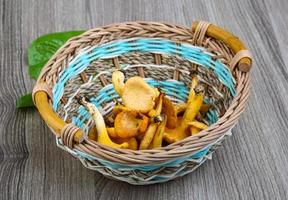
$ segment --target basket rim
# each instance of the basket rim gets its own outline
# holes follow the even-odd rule
[[[192,152],[185,152],[185,149],[190,148],[198,149],[195,146],[195,141],[201,142],[205,141],[207,135],[213,138],[213,136],[217,138],[219,133],[223,133],[230,129],[237,121],[240,115],[244,110],[249,95],[250,83],[250,71],[246,72],[240,71],[242,70],[236,67],[235,72],[237,83],[237,94],[223,116],[214,124],[205,130],[200,132],[197,136],[191,136],[180,141],[161,148],[148,150],[117,149],[100,144],[97,142],[92,141],[99,144],[96,144],[105,151],[110,151],[114,154],[126,154],[138,156],[148,156],[152,154],[165,153],[169,152],[175,154],[174,158],[181,154],[182,156],[187,155]],[[93,33],[101,34],[106,32],[104,31],[111,28],[113,32],[113,27],[125,30],[125,26],[129,26],[136,29],[140,25],[157,26],[160,28],[165,27],[163,28],[174,29],[180,35],[184,29],[184,34],[191,34],[196,28],[199,22],[194,22],[191,30],[183,26],[169,23],[138,21],[136,22],[129,22],[117,23],[100,27],[100,28],[91,29],[78,36],[72,38],[65,43],[53,56],[47,63],[42,70],[36,85],[41,83],[44,81],[44,77],[49,71],[51,66],[58,61],[57,56],[66,53],[67,49],[76,47],[81,45],[81,40],[85,41],[85,38],[93,37]],[[62,128],[67,125],[53,110],[49,102],[47,91],[39,90],[34,93],[34,102],[40,114],[53,133],[58,137],[60,137],[61,131]],[[230,47],[235,54],[242,50],[246,50],[246,48],[242,41],[237,37],[221,28],[214,25],[210,25],[207,30],[206,35],[215,39],[223,41],[226,45]],[[83,131],[79,129],[74,136],[74,142],[81,144]],[[252,62],[250,58],[245,58],[240,60],[238,64],[242,62],[243,63],[251,66]],[[166,161],[173,158],[167,157]],[[205,136],[199,139],[199,136]],[[106,159],[110,160],[107,156]]]

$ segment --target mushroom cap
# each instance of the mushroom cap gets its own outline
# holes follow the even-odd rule
[[[181,140],[189,136],[190,134],[187,130],[186,128],[181,125],[183,120],[183,118],[182,117],[178,117],[177,121],[177,125],[176,128],[172,129],[167,128],[166,126],[165,131],[165,132],[163,136],[164,140],[170,144]]]
[[[143,78],[136,76],[127,80],[122,91],[122,98],[123,102],[126,107],[139,112],[144,113],[148,112],[152,109],[154,108],[156,99],[159,95],[159,91],[157,89],[150,86],[145,82]]]
[[[140,124],[140,120],[135,117],[137,117],[137,113],[136,112],[126,111],[122,111],[116,116],[114,126],[116,135],[121,138],[128,138],[133,137],[137,135]]]

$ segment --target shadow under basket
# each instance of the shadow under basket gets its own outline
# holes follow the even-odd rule
[[[57,145],[80,160],[85,167],[97,171],[110,178],[127,182],[131,184],[143,185],[163,182],[183,176],[193,171],[208,159],[212,159],[212,153],[219,147],[226,136],[231,135],[231,129],[235,124],[245,107],[249,93],[250,81],[251,55],[241,41],[230,33],[212,24],[203,21],[193,23],[191,28],[165,23],[151,22],[132,22],[116,24],[93,29],[71,39],[60,49],[55,54],[44,67],[33,91],[34,102],[44,120],[55,135]],[[149,85],[160,88],[174,103],[184,103],[187,99],[191,81],[191,74],[197,74],[199,80],[207,86],[204,101],[212,105],[203,120],[210,127],[181,141],[157,149],[143,150],[117,149],[106,146],[88,138],[89,133],[95,129],[92,118],[83,106],[79,105],[75,97],[79,95],[88,97],[91,102],[96,105],[104,116],[111,112],[115,103],[115,99],[120,100],[111,83],[112,72],[118,69],[125,71],[126,77],[141,76]]]

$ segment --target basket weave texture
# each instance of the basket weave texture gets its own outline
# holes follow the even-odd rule
[[[118,24],[92,29],[79,36],[70,39],[49,61],[43,69],[35,87],[33,93],[34,102],[43,118],[56,137],[57,145],[80,160],[85,167],[97,171],[110,178],[127,182],[133,184],[150,184],[163,182],[183,176],[193,171],[208,159],[212,159],[212,153],[219,147],[226,136],[231,135],[231,130],[244,110],[249,95],[250,81],[250,73],[247,69],[251,66],[251,57],[245,47],[234,47],[228,44],[232,42],[237,43],[238,39],[234,41],[232,36],[228,42],[213,36],[213,25],[206,22],[200,22],[192,29],[172,24],[151,22],[132,22]],[[196,73],[200,81],[208,85],[204,100],[213,105],[203,120],[211,126],[196,135],[188,137],[181,141],[156,149],[138,151],[126,149],[117,149],[106,146],[88,138],[89,131],[93,131],[94,124],[92,119],[84,108],[77,103],[75,95],[86,96],[98,107],[104,116],[110,113],[115,104],[114,100],[120,98],[116,93],[111,84],[111,74],[116,69],[124,70],[127,78],[137,75],[143,77],[147,83],[155,87],[159,87],[175,104],[185,102],[187,98],[191,81],[191,73]]]

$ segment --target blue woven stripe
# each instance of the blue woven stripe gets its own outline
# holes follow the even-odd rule
[[[181,164],[182,163],[188,161],[201,162],[201,158],[202,158],[209,152],[210,146],[206,148],[205,148],[194,154],[193,155],[179,158],[176,159],[165,163],[162,163],[154,165],[135,165],[131,166],[127,165],[123,165],[118,163],[112,162],[98,158],[95,157],[87,154],[80,151],[76,150],[75,151],[78,155],[79,156],[92,161],[95,160],[96,160],[107,167],[111,169],[115,169],[123,171],[138,170],[145,171],[149,171],[158,169],[162,167],[174,167]]]
[[[221,82],[227,87],[233,96],[235,95],[234,82],[233,77],[229,69],[223,64],[218,60],[214,61],[210,53],[206,52],[201,48],[186,44],[177,44],[169,40],[153,38],[155,39],[133,38],[132,39],[120,40],[104,44],[100,46],[97,46],[89,52],[82,53],[75,58],[64,71],[53,89],[53,109],[57,110],[58,105],[64,91],[64,87],[67,81],[73,77],[76,76],[87,68],[92,61],[104,58],[110,58],[118,56],[133,51],[137,51],[153,53],[159,53],[173,55],[177,55],[202,66],[208,68],[213,69]]]

